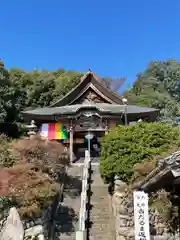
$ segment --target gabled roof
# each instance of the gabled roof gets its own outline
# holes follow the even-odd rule
[[[93,90],[98,95],[108,103],[113,104],[122,104],[122,100],[112,92],[101,84],[101,78],[100,78],[94,73],[90,71],[84,74],[84,76],[80,79],[80,83],[72,90],[68,93],[62,98],[51,105],[50,107],[56,107],[68,105],[71,105],[78,99],[89,89]]]

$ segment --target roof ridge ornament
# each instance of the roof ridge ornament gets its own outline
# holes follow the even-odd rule
[[[88,75],[89,74],[93,74],[93,73],[89,67],[88,72],[84,73],[84,75],[80,78],[80,82],[84,81]]]

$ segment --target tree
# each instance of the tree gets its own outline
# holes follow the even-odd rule
[[[4,67],[4,65],[2,61],[0,63],[0,122],[6,121],[7,117],[8,119],[8,114],[9,112],[14,110],[14,105],[12,101],[11,95],[9,91],[10,86],[11,87],[9,79],[9,75],[7,71]]]
[[[62,69],[59,69],[54,72],[42,70],[42,71],[37,70],[37,69],[32,72],[24,72],[23,70],[14,68],[9,70],[9,78],[13,88],[19,89],[21,98],[21,110],[32,108],[48,106],[54,101],[58,98],[62,97],[79,83],[81,74],[76,72],[70,71],[66,71]]]
[[[146,106],[158,108],[160,109],[160,120],[168,122],[175,122],[180,116],[180,62],[173,60],[169,60],[167,61],[155,61],[150,63],[145,71],[141,73],[137,74],[137,78],[131,90],[124,93],[130,104],[136,104],[140,106]]]
[[[108,77],[103,77],[105,78],[102,78],[100,83],[104,86],[109,89],[113,92],[117,94],[118,94],[119,89],[122,87],[126,80],[126,78],[122,77],[116,79]]]
[[[60,98],[67,94],[67,93],[75,87],[80,83],[80,79],[82,75],[81,73],[77,73],[72,71],[64,72],[61,69],[61,74],[59,71],[58,76],[55,80],[55,84],[54,97],[55,100]]]
[[[25,72],[24,70],[16,68],[12,68],[7,71],[4,66],[3,62],[1,60],[0,65],[0,122],[22,122],[21,111],[29,109],[48,106],[57,100],[65,95],[80,83],[80,79],[82,75],[82,73],[71,71],[67,71],[63,69],[58,69],[55,71],[49,71],[43,70],[39,71],[38,68],[31,72]],[[125,78],[111,79],[113,78],[102,78],[100,83],[110,89],[117,94],[119,89],[125,81]]]
[[[32,108],[48,106],[53,100],[54,95],[53,94],[55,87],[55,78],[53,74],[51,72],[45,71],[38,72],[34,71],[34,72],[30,74],[30,76],[33,80],[31,85],[29,87],[27,95],[28,99],[27,104],[27,106]]]
[[[20,111],[23,109],[25,98],[25,91],[23,91],[20,87],[15,85],[11,80],[11,76],[9,72],[4,68],[4,64],[1,64],[0,67],[0,114],[0,122],[13,122],[18,120]]]
[[[46,142],[38,137],[31,139],[20,139],[17,141],[11,141],[4,136],[0,135],[0,200],[4,199],[4,202],[0,201],[3,208],[8,204],[7,208],[15,205],[18,209],[20,214],[25,217],[33,217],[40,214],[42,210],[46,209],[52,203],[54,198],[57,194],[61,194],[61,186],[64,182],[65,168],[69,163],[69,157],[67,152],[64,152],[64,148],[56,142]]]

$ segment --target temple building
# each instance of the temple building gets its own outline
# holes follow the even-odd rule
[[[135,122],[139,120],[143,120],[152,122],[156,120],[159,111],[156,109],[144,107],[140,107],[133,105],[128,105],[118,96],[102,85],[102,80],[93,72],[89,71],[80,79],[80,83],[63,97],[48,107],[26,111],[23,112],[23,117],[26,122],[34,121],[40,132],[40,134],[46,138],[61,141],[69,146],[71,162],[75,156],[77,158],[81,156],[79,149],[83,147],[88,148],[88,142],[92,143],[89,147],[98,153],[100,147],[101,137],[105,134],[112,128],[118,125],[130,124],[131,122]],[[86,140],[91,137],[91,142]],[[96,148],[91,148],[93,144]]]

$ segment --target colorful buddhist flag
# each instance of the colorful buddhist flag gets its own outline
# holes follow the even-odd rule
[[[48,138],[48,124],[42,124],[41,127],[40,131],[40,135],[43,137]]]
[[[68,133],[64,126],[60,123],[51,123],[47,124],[42,124],[40,134],[42,134],[40,135],[49,139],[60,140],[67,140],[68,138]]]

